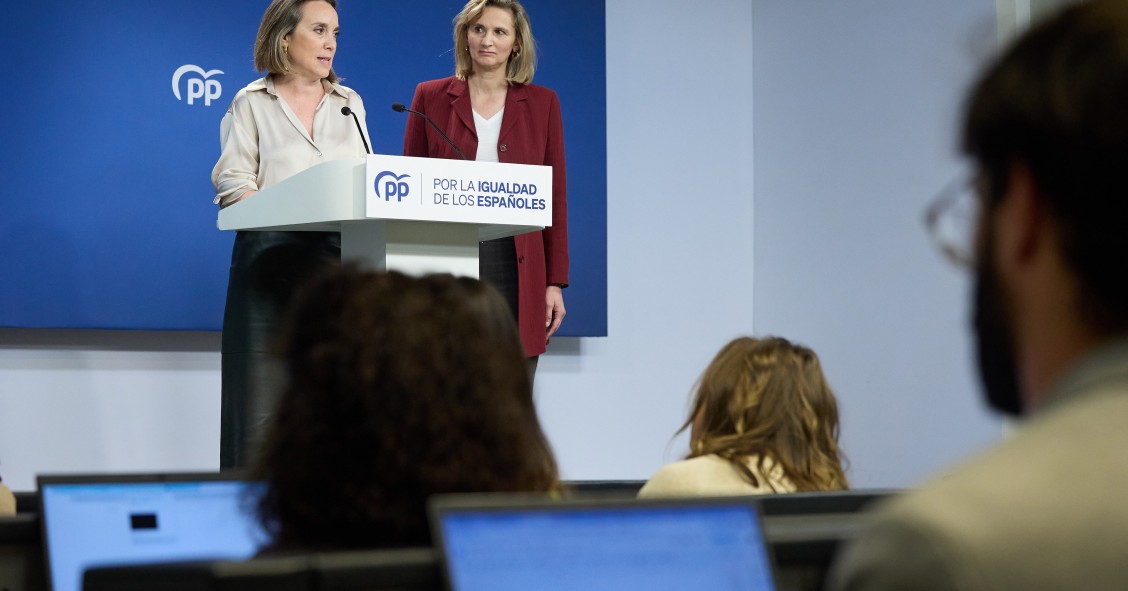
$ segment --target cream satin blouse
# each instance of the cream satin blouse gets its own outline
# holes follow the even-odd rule
[[[366,154],[363,142],[352,117],[341,113],[342,107],[347,106],[356,113],[367,141],[368,137],[363,103],[359,95],[347,87],[323,81],[326,92],[314,116],[312,138],[275,88],[273,78],[268,76],[248,85],[237,93],[220,125],[221,155],[212,172],[212,179],[216,189],[215,203],[225,205],[238,200],[245,192],[261,190],[314,165],[331,160],[362,157]]]

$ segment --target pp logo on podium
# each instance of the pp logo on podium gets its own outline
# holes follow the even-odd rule
[[[390,171],[383,171],[376,175],[374,182],[374,189],[377,197],[389,202],[394,196],[397,202],[402,202],[403,198],[408,197],[410,189],[408,184],[402,180],[410,177],[408,174],[398,175]]]

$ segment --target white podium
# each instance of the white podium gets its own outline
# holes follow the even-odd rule
[[[330,161],[308,169],[219,211],[217,225],[220,230],[266,231],[270,230],[341,232],[343,260],[358,261],[378,269],[392,269],[411,274],[442,272],[478,278],[478,242],[538,230],[551,225],[552,167],[382,155],[372,155],[364,158]]]

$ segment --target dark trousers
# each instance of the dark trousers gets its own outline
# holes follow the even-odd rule
[[[513,315],[515,322],[519,322],[518,309],[518,280],[515,244],[512,237],[480,242],[479,247],[479,275],[480,279],[493,285],[501,294],[508,304]],[[539,356],[527,357],[527,365],[531,381],[534,379]]]
[[[336,233],[306,232],[238,232],[233,249],[222,337],[221,469],[244,467],[264,433],[264,427],[286,385],[286,370],[272,352],[276,344],[276,331],[295,293],[322,269],[340,263],[340,236]]]

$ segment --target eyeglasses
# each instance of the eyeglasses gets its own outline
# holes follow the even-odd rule
[[[975,232],[981,206],[979,195],[980,177],[962,176],[948,184],[932,201],[925,213],[925,225],[935,246],[956,266],[967,268],[973,267],[975,258],[974,252]]]

